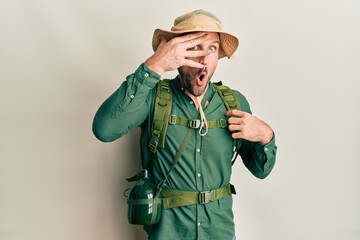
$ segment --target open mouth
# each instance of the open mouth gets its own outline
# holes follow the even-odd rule
[[[198,74],[198,78],[200,83],[204,83],[206,78],[207,73],[207,69],[205,68],[206,69],[201,69]]]

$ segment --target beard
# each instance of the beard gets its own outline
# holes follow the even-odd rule
[[[197,97],[203,95],[206,91],[212,75],[208,75],[208,71],[206,67],[201,69],[189,68],[189,71],[184,71],[184,69],[180,68],[178,70],[180,78],[180,80],[184,88],[194,96]],[[196,84],[199,78],[200,81],[206,81],[205,83],[200,86]]]

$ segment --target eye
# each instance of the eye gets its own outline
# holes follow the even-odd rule
[[[189,51],[197,51],[201,48],[197,45],[191,48],[187,49]]]
[[[215,52],[216,51],[216,47],[214,46],[210,46],[209,49],[211,52]]]

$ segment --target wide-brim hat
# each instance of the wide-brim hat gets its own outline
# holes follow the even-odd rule
[[[168,41],[175,37],[186,33],[197,32],[215,32],[219,33],[220,44],[219,55],[219,59],[225,57],[232,58],[235,52],[239,45],[239,40],[234,36],[224,31],[223,30],[221,21],[217,17],[211,13],[204,10],[200,9],[187,13],[183,14],[175,19],[174,24],[170,31],[160,29],[156,29],[153,34],[152,45],[154,51],[156,51],[161,41],[161,37],[164,37]]]

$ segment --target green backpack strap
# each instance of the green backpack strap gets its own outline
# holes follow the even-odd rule
[[[220,81],[221,82],[213,83],[213,85],[217,91],[219,96],[220,96],[224,103],[227,109],[228,110],[232,110],[236,109],[237,110],[241,110],[241,107],[239,102],[235,94],[229,87],[222,85],[222,82]],[[236,153],[232,161],[232,165],[234,164],[236,159],[238,155],[238,140],[234,138],[233,143],[234,149],[236,149]]]
[[[144,162],[142,168],[146,168],[152,173],[155,155],[156,155],[156,151],[158,147],[164,148],[166,131],[168,126],[168,120],[170,115],[172,104],[172,92],[169,83],[170,80],[166,79],[159,81],[156,86],[156,96],[154,106],[154,113],[152,121],[151,130],[151,136],[148,144],[149,152],[149,161],[148,166],[144,166]],[[129,182],[135,181],[139,175],[137,174],[134,176],[125,179]]]
[[[149,170],[152,171],[154,158],[155,158],[155,154],[158,147],[164,148],[165,144],[165,137],[168,125],[168,120],[171,112],[172,104],[172,92],[169,84],[170,80],[166,79],[160,80],[157,84],[157,89],[154,108],[154,112],[151,129],[151,135],[148,146],[150,151],[149,160]]]
[[[219,95],[223,101],[227,109],[228,110],[232,110],[234,109],[241,110],[241,108],[240,104],[233,91],[228,87],[224,85],[223,86],[221,80],[220,82],[214,83],[213,84]]]

